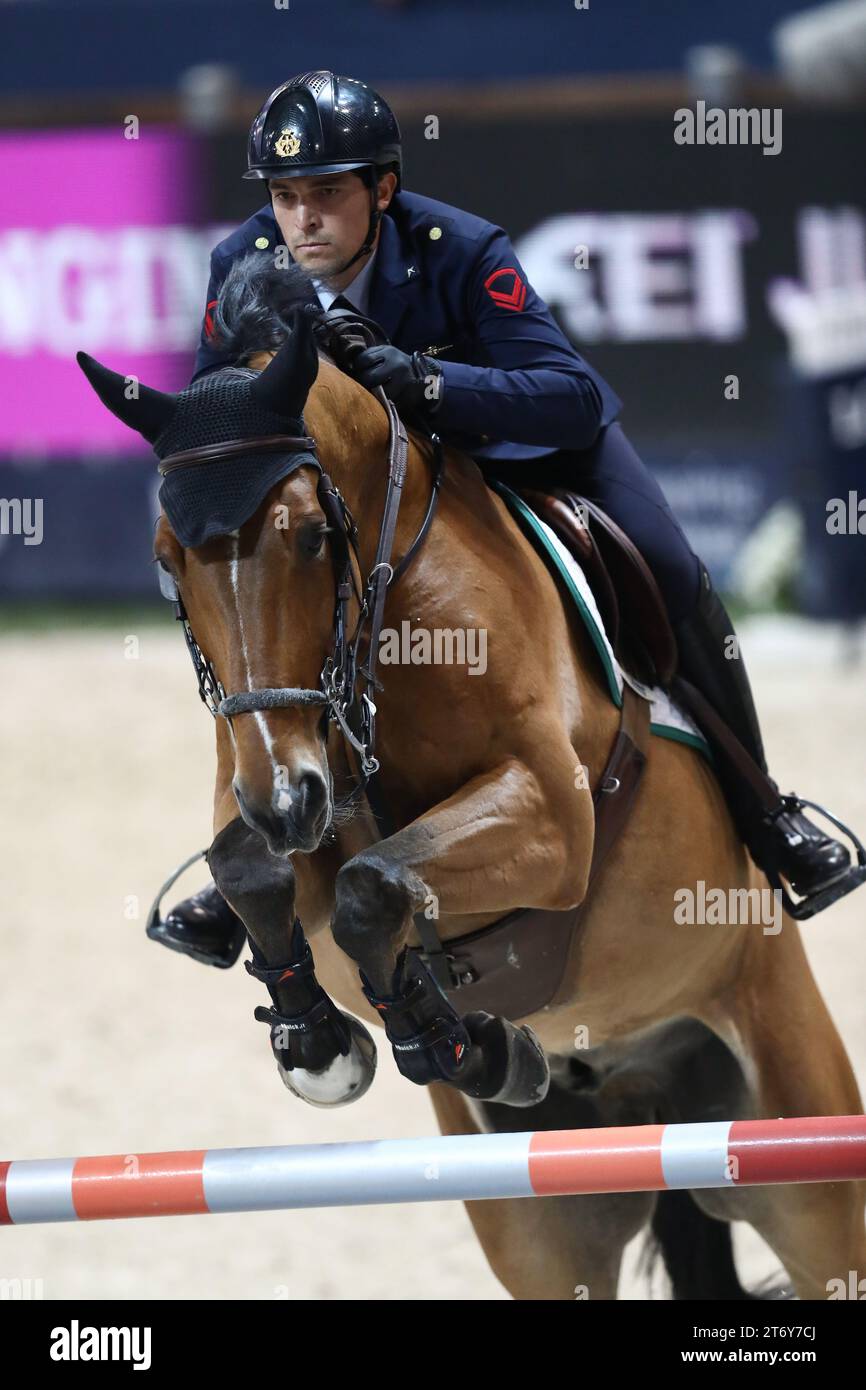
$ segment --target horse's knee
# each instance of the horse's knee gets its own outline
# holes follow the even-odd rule
[[[271,855],[261,837],[238,817],[227,825],[215,838],[207,854],[207,862],[217,887],[222,895],[246,921],[248,912],[254,916],[273,911],[276,906],[293,908],[296,876],[291,861]]]
[[[412,871],[392,861],[374,850],[359,855],[341,867],[336,879],[335,892],[336,905],[332,932],[336,944],[351,957],[358,958],[373,932],[379,940],[393,940],[410,919],[414,911],[425,901],[427,890],[421,879]]]

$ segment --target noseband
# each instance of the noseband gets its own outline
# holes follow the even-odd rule
[[[335,722],[360,758],[362,787],[380,766],[374,752],[376,706],[372,695],[383,687],[375,678],[386,592],[405,572],[427,536],[434,514],[442,475],[442,447],[438,436],[433,434],[433,481],[426,514],[412,544],[395,567],[391,561],[408,455],[407,432],[392,402],[380,388],[376,391],[388,414],[389,434],[387,487],[374,564],[360,590],[355,572],[362,576],[357,527],[343,496],[319,464],[315,440],[307,436],[279,435],[223,442],[166,456],[160,463],[160,473],[255,452],[312,453],[320,472],[317,496],[328,523],[336,588],[333,651],[322,667],[319,690],[292,687],[249,690],[227,695],[213,667],[196,642],[179,590],[172,594],[197,677],[200,697],[214,717],[232,718],[244,713],[299,706],[323,706],[323,720]],[[349,634],[349,605],[354,593],[360,609],[354,630]],[[367,634],[366,659],[361,663],[358,651]]]

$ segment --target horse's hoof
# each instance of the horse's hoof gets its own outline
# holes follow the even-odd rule
[[[320,1108],[329,1108],[347,1104],[360,1099],[368,1090],[374,1078],[377,1064],[377,1052],[374,1039],[362,1022],[350,1015],[342,1015],[349,1029],[352,1038],[348,1055],[338,1054],[328,1066],[316,1072],[296,1067],[291,1070],[284,1068],[276,1056],[277,1068],[281,1079],[288,1090],[307,1103]]]
[[[535,1033],[526,1024],[518,1028],[506,1019],[479,1012],[465,1016],[463,1021],[472,1038],[484,1051],[496,1076],[500,1079],[495,1093],[477,1096],[481,1100],[520,1108],[527,1108],[538,1104],[545,1099],[550,1085],[550,1067],[544,1051]]]

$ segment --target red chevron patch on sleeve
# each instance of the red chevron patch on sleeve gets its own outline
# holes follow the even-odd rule
[[[211,310],[216,307],[218,300],[214,299],[207,303],[204,321],[205,334],[208,339],[213,339],[214,335],[214,328]]]
[[[484,286],[492,300],[500,307],[515,311],[519,311],[523,309],[525,303],[527,288],[516,269],[511,267],[497,269],[484,281]],[[493,287],[496,281],[500,281],[499,287],[495,289]]]

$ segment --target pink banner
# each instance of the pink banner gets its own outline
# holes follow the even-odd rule
[[[136,140],[120,128],[0,135],[0,370],[3,404],[0,414],[0,452],[11,457],[89,456],[145,450],[149,447],[101,406],[75,362],[75,351],[84,349],[114,369],[158,388],[178,390],[189,381],[205,303],[209,252],[220,232],[195,226],[200,210],[195,137],[171,129],[142,127]]]

